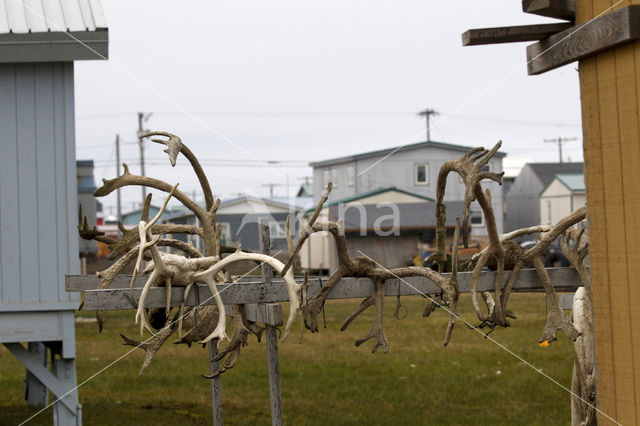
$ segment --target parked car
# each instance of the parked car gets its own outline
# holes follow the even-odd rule
[[[551,244],[543,254],[543,259],[545,267],[563,267],[570,266],[570,263],[561,250],[560,237]],[[536,244],[535,239],[530,241],[526,241],[520,244],[523,249],[528,250]]]

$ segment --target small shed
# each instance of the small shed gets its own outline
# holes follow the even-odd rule
[[[74,61],[82,59],[107,59],[108,33],[100,3],[96,0],[42,0],[35,2],[0,0],[0,127],[2,131],[2,154],[0,158],[0,341],[26,368],[26,400],[32,406],[47,405],[47,391],[51,391],[54,399],[54,423],[60,425],[81,424],[81,409],[76,391],[74,310],[79,306],[79,295],[65,292],[65,275],[79,273],[77,222],[77,180],[75,154]]]
[[[584,178],[584,174],[580,173],[556,174],[554,178],[540,194],[540,214],[541,224],[554,224],[567,215],[586,204],[586,194]]]

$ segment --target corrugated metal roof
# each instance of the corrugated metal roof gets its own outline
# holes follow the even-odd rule
[[[100,0],[0,0],[0,34],[11,33],[20,34],[44,32],[77,32],[102,30],[107,28],[106,21]]]
[[[567,174],[557,174],[556,177],[559,181],[565,185],[569,190],[574,191],[585,191],[584,173],[577,173],[571,174],[565,173]]]

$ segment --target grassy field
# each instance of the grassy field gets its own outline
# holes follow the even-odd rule
[[[404,297],[401,302],[409,308],[406,320],[394,320],[395,298],[387,298],[385,310],[385,331],[390,344],[389,353],[371,354],[372,342],[356,348],[353,342],[368,332],[373,314],[372,308],[356,319],[345,332],[338,331],[343,320],[360,301],[329,301],[326,308],[327,327],[316,334],[305,333],[300,345],[298,329],[280,347],[280,367],[285,423],[293,424],[570,424],[570,398],[569,394],[478,333],[458,323],[448,348],[441,345],[448,315],[440,309],[427,319],[420,317],[426,301],[418,297]],[[145,424],[211,424],[210,384],[199,375],[208,372],[208,351],[199,345],[191,348],[168,343],[157,355],[145,375],[136,377],[144,353],[136,350],[79,388],[85,425]],[[562,334],[549,348],[540,348],[536,343],[544,325],[545,303],[542,294],[514,294],[509,306],[519,317],[510,328],[493,331],[492,337],[564,385],[570,387],[572,360],[571,344]],[[224,418],[227,424],[270,424],[265,343],[258,343],[252,335],[237,366],[222,376]],[[106,313],[105,331],[99,335],[95,323],[77,323],[77,369],[79,384],[132,348],[122,346],[118,331],[137,339],[133,311]],[[2,388],[0,403],[0,425],[18,424],[37,410],[27,408],[23,396],[24,369],[4,347],[0,347],[0,381]],[[475,323],[469,296],[462,296],[460,311],[463,317]],[[50,408],[28,424],[52,424]],[[91,317],[91,313],[82,312],[80,316]]]

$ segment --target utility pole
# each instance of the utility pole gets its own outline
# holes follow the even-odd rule
[[[119,134],[117,134],[115,144],[116,142],[116,176],[119,176],[120,170],[120,141]],[[117,192],[117,221],[121,221],[122,217],[121,210],[121,193],[119,187],[116,192]]]
[[[545,143],[556,143],[558,144],[559,154],[559,163],[563,163],[562,146],[563,142],[573,141],[577,140],[577,137],[570,138],[558,137],[559,138],[545,139],[544,140]]]
[[[274,190],[273,192],[274,187],[282,186],[282,184],[272,183],[262,184],[263,187],[269,187],[270,189],[270,198],[273,198],[274,196]]]
[[[425,109],[425,110],[418,113],[417,116],[420,117],[426,117],[426,134],[427,142],[431,141],[430,134],[430,117],[431,115],[435,116],[440,114],[438,112],[432,109]]]
[[[146,114],[142,112],[138,112],[138,135],[140,156],[141,172],[141,176],[145,176],[145,165],[144,154],[143,135],[145,134],[145,130],[143,128],[143,123],[147,121],[151,117],[152,113]],[[142,204],[143,206],[146,196],[146,186],[142,185]]]

